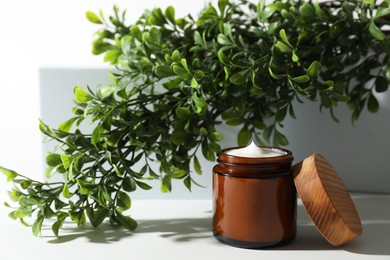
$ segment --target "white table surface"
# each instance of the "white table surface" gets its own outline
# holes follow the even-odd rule
[[[363,235],[341,247],[337,248],[333,247],[324,240],[310,221],[300,202],[298,208],[298,232],[297,237],[291,244],[277,248],[258,250],[252,250],[236,248],[219,243],[211,234],[211,200],[134,200],[131,212],[132,216],[139,221],[139,228],[133,233],[121,228],[116,228],[104,223],[95,229],[88,225],[78,228],[72,225],[66,226],[66,230],[61,230],[59,239],[51,233],[50,226],[44,226],[42,238],[34,237],[31,232],[31,228],[23,226],[19,222],[11,220],[8,216],[10,209],[1,204],[0,209],[0,260],[23,259],[29,260],[48,259],[70,259],[74,260],[105,259],[157,259],[161,260],[170,259],[278,259],[344,259],[390,259],[390,195],[358,194],[352,195],[361,218],[363,226]],[[6,199],[3,182],[0,182],[0,198],[2,202]]]

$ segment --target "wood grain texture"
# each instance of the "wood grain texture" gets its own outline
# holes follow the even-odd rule
[[[325,158],[318,154],[314,154],[294,166],[293,172],[295,184],[300,197],[308,214],[317,228],[328,242],[335,246],[339,246],[361,235],[362,231],[362,225],[358,213],[352,200],[344,184],[331,165],[327,162]]]

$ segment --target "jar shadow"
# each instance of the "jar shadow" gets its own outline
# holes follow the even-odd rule
[[[360,216],[363,228],[363,234],[359,237],[339,247],[334,247],[324,239],[309,218],[302,204],[298,205],[297,238],[291,243],[283,247],[277,248],[281,250],[343,250],[351,253],[371,255],[390,255],[390,249],[389,245],[390,237],[390,207],[385,205],[390,205],[390,195],[356,195],[352,197]]]

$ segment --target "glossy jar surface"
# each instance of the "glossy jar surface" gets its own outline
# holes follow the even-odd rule
[[[257,158],[250,158],[227,155],[227,151],[234,148],[224,149],[219,155],[218,164],[213,169],[213,234],[221,242],[234,246],[248,248],[257,248],[281,245],[293,240],[296,235],[296,191],[291,171],[291,164],[293,160],[292,153],[285,149],[279,149],[285,151],[285,155],[275,157]]]

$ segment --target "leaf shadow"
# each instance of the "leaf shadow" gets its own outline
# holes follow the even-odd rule
[[[86,238],[91,243],[106,243],[106,244],[118,242],[123,239],[128,237],[137,236],[137,233],[155,233],[164,238],[169,238],[179,242],[188,242],[195,239],[208,238],[212,238],[211,225],[211,217],[205,218],[190,218],[138,220],[138,228],[134,231],[130,231],[118,226],[113,226],[108,223],[104,222],[100,226],[95,228],[88,224],[76,228],[72,223],[64,223],[64,226],[58,237],[51,235],[44,235],[43,238],[49,238],[48,243],[57,244],[69,242],[78,239]],[[51,232],[49,225],[42,228],[43,233],[47,233]]]

